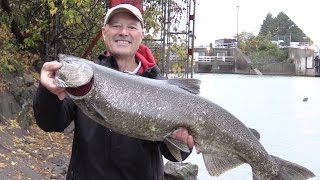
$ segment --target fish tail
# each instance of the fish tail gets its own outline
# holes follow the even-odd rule
[[[307,179],[315,177],[315,174],[308,169],[302,166],[288,161],[278,157],[274,156],[271,155],[271,156],[275,161],[278,165],[278,170],[275,174],[277,175],[267,179],[282,180],[307,180]],[[266,179],[257,177],[255,172],[253,172],[253,180],[257,180]]]

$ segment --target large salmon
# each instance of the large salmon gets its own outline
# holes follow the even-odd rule
[[[315,176],[311,171],[299,165],[268,154],[259,141],[258,133],[250,129],[229,112],[218,105],[196,94],[199,92],[199,81],[191,79],[156,80],[127,74],[99,65],[87,60],[72,56],[60,54],[58,59],[64,65],[55,73],[55,85],[65,87],[69,96],[81,110],[95,121],[112,130],[125,135],[151,141],[164,141],[168,146],[174,156],[179,159],[180,150],[188,152],[187,145],[172,139],[171,134],[179,127],[186,127],[194,139],[197,152],[202,153],[206,168],[210,175],[217,176],[244,163],[251,164],[254,179],[269,180],[304,180]]]

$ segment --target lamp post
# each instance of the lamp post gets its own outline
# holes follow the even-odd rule
[[[237,53],[238,49],[237,49],[239,46],[239,34],[238,30],[239,20],[239,5],[237,5],[237,27],[236,42],[237,40],[236,48],[234,48],[234,55],[233,53],[234,59],[234,71],[236,74],[237,70]]]
[[[237,46],[238,48],[239,36],[238,32],[239,20],[239,4],[237,7],[237,38],[236,36],[237,40]]]

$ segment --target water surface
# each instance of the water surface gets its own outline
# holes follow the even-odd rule
[[[195,74],[194,78],[202,80],[200,95],[220,105],[233,114],[249,127],[253,128],[259,131],[261,138],[260,142],[270,154],[274,155],[304,166],[310,169],[318,176],[320,176],[320,84],[320,78],[310,77],[261,76],[222,74]],[[221,180],[251,180],[252,176],[251,167],[246,164],[225,173],[219,177],[211,177],[207,172],[203,163],[202,156],[194,152],[184,161],[193,163],[199,166],[198,180],[214,179]],[[308,101],[304,102],[303,98],[308,98]],[[312,178],[312,180],[320,179],[320,177]]]

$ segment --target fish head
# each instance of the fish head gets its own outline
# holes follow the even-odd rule
[[[55,72],[54,83],[55,85],[59,87],[70,88],[74,88],[82,86],[88,83],[92,80],[93,76],[93,70],[92,68],[86,61],[79,58],[67,55],[60,54],[59,57],[59,63],[60,61],[62,63],[62,67]]]

